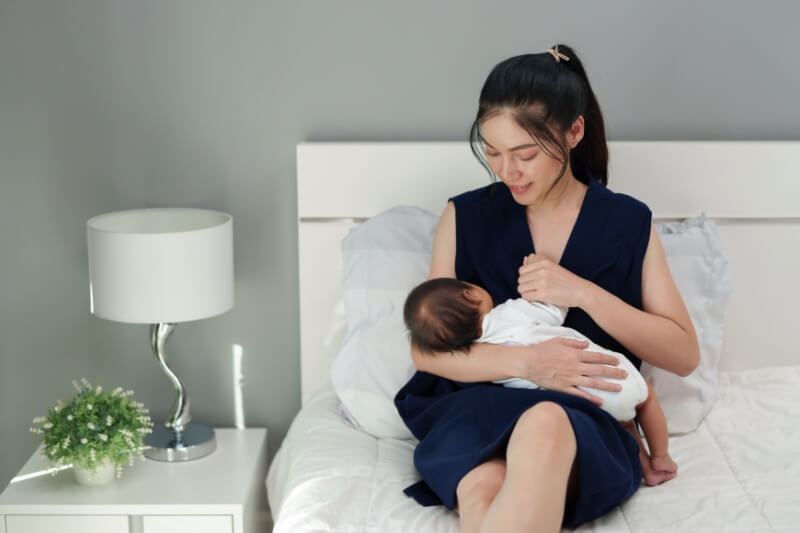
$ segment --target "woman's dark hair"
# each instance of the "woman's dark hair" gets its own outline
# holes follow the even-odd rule
[[[557,44],[557,51],[570,59],[557,62],[551,53],[526,54],[508,58],[494,67],[485,82],[480,94],[477,116],[470,129],[470,142],[473,153],[490,174],[492,181],[497,180],[483,153],[483,140],[479,127],[482,121],[506,108],[510,109],[516,122],[534,138],[548,155],[559,158],[564,162],[557,183],[566,171],[568,163],[572,165],[573,173],[578,180],[588,184],[590,176],[605,185],[607,181],[608,151],[602,114],[599,106],[581,62],[572,48],[563,44]],[[580,115],[584,116],[584,136],[577,146],[569,151],[563,135]],[[556,135],[550,130],[551,125],[556,131]]]
[[[421,283],[409,293],[404,306],[404,320],[409,332],[411,345],[424,354],[431,355],[435,352],[454,352],[467,350],[482,334],[482,317],[478,303],[469,299],[465,292],[470,289],[470,285],[462,281],[451,278],[436,278]]]

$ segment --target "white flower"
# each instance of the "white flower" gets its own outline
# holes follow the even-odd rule
[[[45,429],[51,429],[53,426],[53,424],[49,422],[48,422],[43,425],[44,430]]]
[[[98,385],[95,390],[96,395],[97,394],[100,394],[102,391],[102,386],[100,386]]]
[[[91,383],[85,378],[81,378],[81,383],[87,388],[91,388]]]
[[[75,380],[73,380],[72,383],[73,387],[79,392],[81,392],[82,389],[81,388]]]
[[[73,417],[71,414],[67,416],[67,420],[70,421],[74,420],[73,419]]]
[[[91,404],[87,404],[87,410],[91,410],[90,411],[93,409],[93,405]]]
[[[93,423],[91,422],[87,423],[87,424],[88,429],[92,430],[96,429]]]
[[[97,435],[99,437],[101,441],[105,442],[108,440],[108,436],[105,434],[101,433]]]
[[[87,438],[81,438],[81,443],[83,444],[87,444],[88,441]]]
[[[113,423],[113,419],[109,414],[106,419],[106,425],[109,426]]]

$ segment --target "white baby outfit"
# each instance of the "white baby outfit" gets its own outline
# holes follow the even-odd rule
[[[530,302],[518,297],[518,299],[510,299],[494,308],[484,316],[482,324],[482,336],[475,342],[481,342],[516,346],[536,344],[554,337],[562,337],[582,341],[589,341],[588,351],[601,352],[616,357],[620,362],[618,367],[628,371],[625,379],[603,378],[607,381],[619,383],[623,388],[618,392],[610,392],[579,386],[583,390],[601,398],[603,403],[600,407],[620,421],[632,420],[635,415],[635,407],[648,397],[648,388],[642,376],[629,360],[623,355],[604,348],[594,343],[576,330],[562,326],[567,312],[566,308],[540,302]],[[510,388],[541,388],[534,383],[518,377],[494,381]]]

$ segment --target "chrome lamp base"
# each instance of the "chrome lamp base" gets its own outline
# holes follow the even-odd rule
[[[142,453],[147,457],[155,460],[171,462],[187,461],[203,457],[213,452],[216,448],[215,434],[212,428],[204,424],[191,423],[190,402],[184,386],[180,379],[166,364],[165,345],[168,338],[175,328],[175,324],[166,323],[151,324],[150,331],[151,345],[159,365],[172,383],[176,391],[175,402],[165,423],[154,428],[152,432],[146,435],[143,440],[146,447]]]
[[[151,433],[145,436],[144,443],[148,448],[143,449],[143,454],[148,458],[160,461],[173,462],[187,461],[200,458],[210,454],[216,449],[216,442],[214,430],[205,424],[189,423],[179,432],[163,425],[156,426]]]

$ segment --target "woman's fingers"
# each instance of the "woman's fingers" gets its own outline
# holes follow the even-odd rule
[[[584,376],[580,381],[579,386],[603,391],[614,392],[618,392],[622,390],[622,386],[618,383],[616,383],[593,377]]]
[[[587,364],[585,363],[580,365],[580,374],[586,376],[600,378],[625,379],[628,375],[627,371],[621,368],[614,367],[603,364]]]
[[[583,398],[593,403],[599,407],[603,403],[602,399],[598,397],[588,393],[574,386],[564,391],[564,392],[578,396]]]
[[[525,257],[524,257],[522,265],[521,265],[518,270],[521,274],[521,272],[531,270],[529,269],[524,267],[532,265],[536,262],[536,258],[533,253],[529,255]]]
[[[562,344],[575,348],[584,349],[589,346],[589,342],[585,340],[578,340],[561,337],[560,339]],[[599,353],[597,352],[586,352],[589,353]]]
[[[584,368],[583,375],[604,378],[625,379],[628,375],[627,371],[621,368],[613,367],[602,364],[587,364]]]
[[[526,291],[535,290],[542,288],[546,288],[546,285],[537,279],[527,279],[519,278],[517,288],[518,292],[522,292]]]
[[[617,366],[620,363],[617,357],[604,353],[585,350],[582,355],[582,362],[586,363]]]

